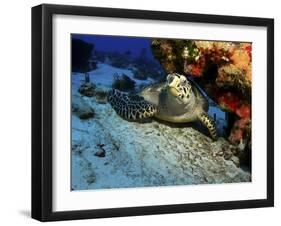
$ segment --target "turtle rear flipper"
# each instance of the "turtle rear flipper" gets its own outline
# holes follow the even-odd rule
[[[156,111],[156,106],[146,101],[143,97],[137,95],[125,93],[114,89],[108,92],[108,101],[116,112],[117,114],[126,119],[132,121],[136,121],[151,117],[155,115]]]
[[[204,113],[201,113],[198,117],[201,122],[207,127],[210,134],[213,140],[217,140],[218,139],[217,134],[216,128],[215,126],[215,122],[213,118],[208,115],[209,114],[202,112]]]

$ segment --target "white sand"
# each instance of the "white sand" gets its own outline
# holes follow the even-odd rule
[[[94,98],[82,97],[95,111],[95,118],[87,120],[81,120],[76,115],[72,115],[72,189],[83,189],[108,188],[124,187],[153,186],[187,184],[217,183],[246,182],[251,180],[251,175],[239,168],[230,160],[225,160],[221,155],[222,147],[228,147],[229,145],[222,137],[218,142],[214,142],[207,136],[191,127],[174,128],[170,126],[154,121],[150,123],[143,123],[129,122],[119,117],[108,103],[104,104],[97,103]],[[110,89],[113,79],[112,75],[116,72],[126,74],[133,79],[132,72],[128,70],[118,69],[105,64],[99,64],[98,69],[90,72],[91,81],[104,89]],[[74,73],[72,81],[72,95],[81,96],[76,92],[84,80],[83,74]],[[104,144],[105,157],[98,157],[93,154],[102,149],[97,144]],[[137,81],[138,86],[144,81]],[[152,80],[144,82],[149,84]]]

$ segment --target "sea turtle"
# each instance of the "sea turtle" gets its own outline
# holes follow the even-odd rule
[[[206,113],[208,109],[208,102],[196,85],[190,80],[189,80],[184,76],[176,73],[168,74],[165,82],[149,86],[142,90],[138,95],[126,93],[114,89],[108,92],[108,101],[116,112],[122,117],[130,121],[141,121],[146,118],[155,117],[161,120],[176,123],[185,123],[199,120],[207,127],[211,136],[215,140],[217,140],[217,134],[214,120]]]

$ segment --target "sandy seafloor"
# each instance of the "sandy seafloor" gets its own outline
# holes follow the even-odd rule
[[[72,190],[107,188],[118,188],[172,185],[183,185],[217,183],[251,182],[251,174],[237,166],[237,156],[228,157],[228,161],[223,157],[225,151],[229,153],[229,144],[225,139],[221,138],[215,143],[209,137],[190,126],[172,126],[153,120],[148,123],[129,122],[119,117],[108,103],[100,103],[93,97],[80,96],[78,89],[84,81],[84,74],[72,73],[72,99],[83,105],[87,105],[94,109],[95,115],[92,119],[81,120],[76,114],[72,114],[72,157],[71,166]],[[133,79],[133,73],[129,70],[115,68],[105,64],[98,64],[98,68],[90,73],[91,81],[101,90],[110,90],[114,73],[124,73]],[[94,156],[96,152],[101,150],[99,144],[104,144],[105,157]],[[148,84],[154,81],[150,79],[145,81],[136,81],[136,85]],[[217,114],[217,121],[223,121],[223,115]]]

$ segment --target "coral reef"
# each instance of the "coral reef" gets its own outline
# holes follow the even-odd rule
[[[152,50],[156,58],[160,61],[167,73],[175,72],[184,74],[192,77],[199,84],[212,100],[216,102],[220,107],[231,115],[232,123],[229,123],[230,129],[229,140],[233,143],[238,145],[246,142],[246,146],[250,148],[251,138],[251,97],[252,75],[252,55],[251,57],[252,48],[251,43],[222,42],[216,41],[170,40],[172,39],[153,39],[151,45]]]

